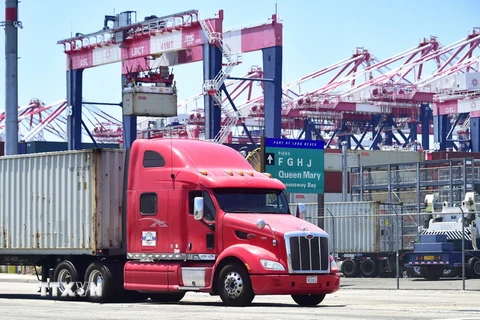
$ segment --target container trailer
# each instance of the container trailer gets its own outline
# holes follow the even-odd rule
[[[67,291],[86,295],[90,301],[105,302],[126,299],[148,298],[157,302],[179,302],[188,291],[218,294],[225,305],[248,305],[256,295],[290,295],[298,305],[312,306],[321,303],[325,296],[339,290],[340,278],[336,264],[331,254],[331,239],[324,230],[291,214],[284,192],[285,185],[270,175],[258,172],[234,149],[209,142],[178,139],[135,140],[130,150],[99,149],[57,152],[0,157],[0,265],[20,265],[41,266],[41,287],[64,296]],[[102,291],[81,290],[87,283]],[[300,211],[304,212],[304,205],[299,205]]]
[[[403,208],[401,203],[388,203],[373,201],[363,201],[359,202],[326,202],[324,213],[324,227],[332,239],[332,246],[335,258],[341,265],[341,271],[345,277],[377,277],[396,276],[398,270],[399,274],[403,274],[404,254],[410,250],[412,243],[415,238],[417,228],[410,216],[403,214]]]

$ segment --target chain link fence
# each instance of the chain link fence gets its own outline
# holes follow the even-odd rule
[[[440,224],[442,228],[432,229],[431,222],[436,218],[430,213],[408,212],[401,203],[389,203],[370,201],[361,202],[325,203],[322,217],[317,203],[307,203],[304,219],[323,228],[331,237],[331,252],[334,256],[342,273],[341,285],[362,289],[407,289],[430,290],[480,290],[480,242],[475,222],[480,218],[476,213],[468,212],[470,219],[465,214],[452,213],[451,221]],[[290,204],[291,212],[296,213],[297,204]],[[457,227],[463,222],[469,223],[465,228]]]

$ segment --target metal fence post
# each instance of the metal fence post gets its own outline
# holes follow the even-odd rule
[[[347,143],[348,142],[344,141],[341,143],[342,149],[342,202],[346,202],[347,200],[347,187],[348,183],[347,176],[347,168],[348,164],[347,160],[348,154],[348,148]]]
[[[326,209],[325,209],[329,214],[332,218],[332,230],[329,234],[332,238],[332,254],[334,257],[335,259],[336,246],[335,229],[335,218],[333,214],[332,214],[330,210]]]
[[[462,207],[460,205],[460,209],[462,213],[462,257],[462,287],[464,291],[465,289],[465,281],[466,277],[465,270],[465,220],[464,222],[465,216],[464,211]]]
[[[397,276],[396,274],[397,280],[397,289],[399,289],[399,282],[400,272],[399,253],[399,248],[398,241],[396,241],[396,270]],[[398,213],[396,209],[394,209],[396,217],[396,233],[398,238],[400,235],[400,240],[401,242],[401,237],[399,231],[399,219]]]

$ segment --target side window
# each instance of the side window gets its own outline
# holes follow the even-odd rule
[[[165,166],[165,160],[162,155],[155,151],[148,150],[144,152],[143,165],[144,168],[157,167],[161,167]]]
[[[215,221],[216,214],[216,210],[214,206],[213,202],[208,192],[200,191],[201,190],[196,190],[194,191],[190,191],[189,196],[189,214],[193,216],[194,206],[194,198],[197,197],[203,197],[204,199],[204,215],[206,220],[209,221]]]
[[[157,212],[157,200],[158,198],[156,193],[142,193],[140,197],[140,211],[141,215],[155,215]]]
[[[204,215],[206,220],[209,221],[215,221],[216,213],[216,211],[212,200],[210,196],[207,192],[204,192]]]

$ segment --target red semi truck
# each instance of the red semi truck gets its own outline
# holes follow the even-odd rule
[[[90,301],[106,302],[121,299],[149,298],[156,302],[179,302],[188,291],[204,292],[219,296],[226,305],[245,306],[257,295],[291,295],[296,304],[315,307],[326,295],[339,289],[340,278],[335,262],[330,254],[329,235],[317,226],[291,215],[284,192],[285,186],[270,175],[254,171],[248,162],[233,148],[208,142],[178,139],[136,140],[129,150],[98,149],[0,157],[0,264],[41,266],[42,288],[49,287],[51,293],[58,290],[59,295],[66,292],[84,293]],[[102,291],[81,290],[87,282]]]

